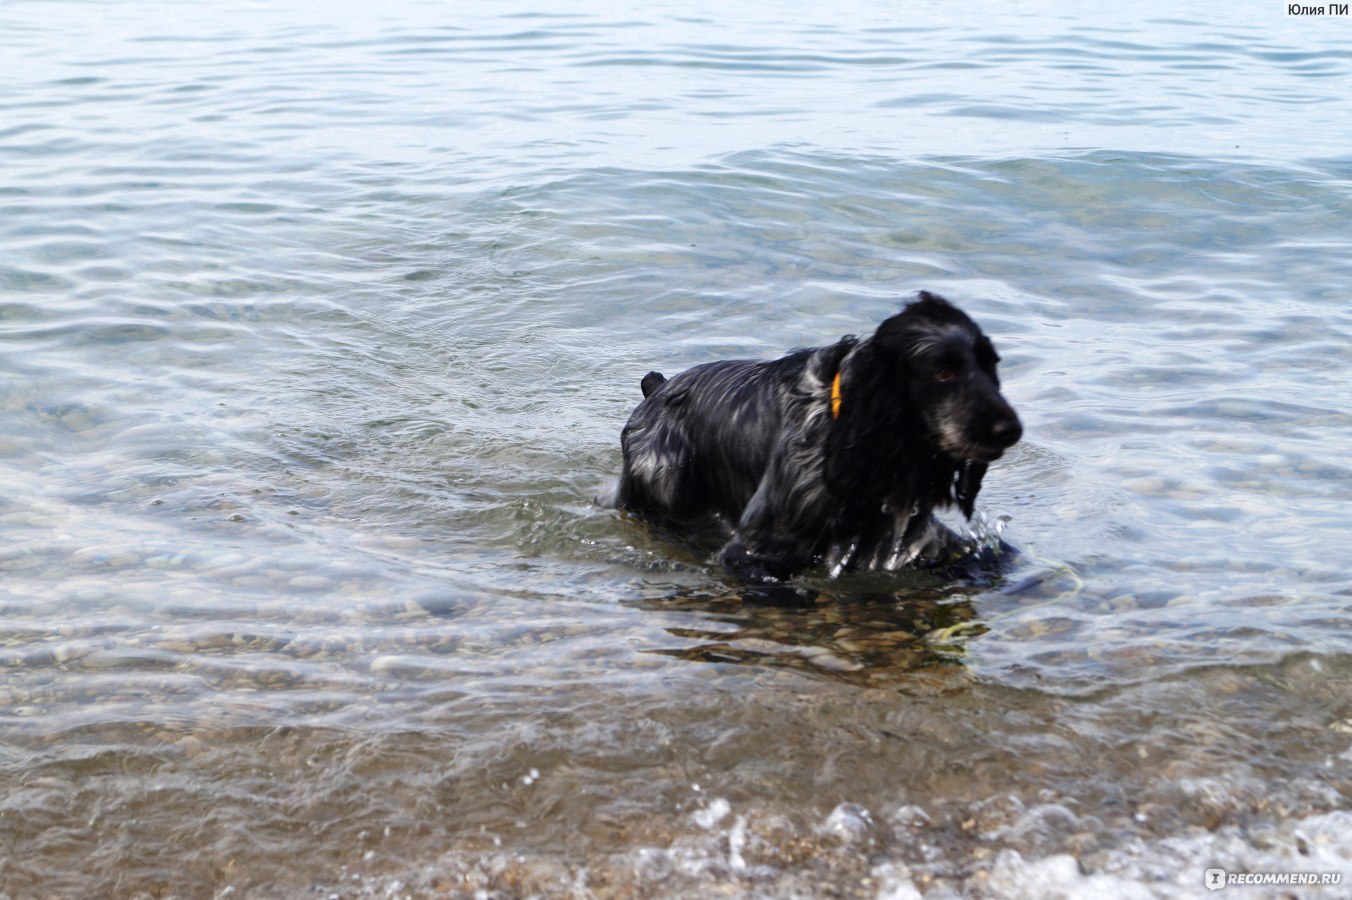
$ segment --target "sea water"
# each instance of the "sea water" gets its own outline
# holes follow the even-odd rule
[[[413,2],[9,2],[0,22],[0,892],[10,896],[766,896],[1199,896],[1205,871],[1342,874],[1343,887],[1300,887],[1301,896],[1345,896],[1352,873],[1352,583],[1348,515],[1352,494],[1352,131],[1348,18],[1290,14],[1282,3],[1009,4]],[[804,608],[749,604],[702,546],[590,503],[620,467],[618,436],[645,374],[727,357],[765,358],[869,330],[922,287],[952,297],[992,335],[1026,438],[988,472],[980,512],[1018,552],[997,578],[803,574]]]

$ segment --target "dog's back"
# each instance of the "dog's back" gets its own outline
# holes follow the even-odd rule
[[[701,364],[668,379],[652,371],[640,382],[644,397],[625,426],[621,439],[625,463],[619,487],[618,505],[661,519],[690,519],[713,513],[735,522],[763,477],[781,416],[777,408],[780,392],[773,387],[795,368],[791,358],[769,362],[734,360]]]

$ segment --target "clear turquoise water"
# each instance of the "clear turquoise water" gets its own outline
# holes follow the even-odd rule
[[[242,4],[216,9],[151,2],[15,2],[0,11],[0,622],[0,892],[13,896],[616,895],[1165,896],[1200,894],[1203,870],[1352,872],[1352,577],[1349,573],[1352,221],[1348,19],[1289,17],[1277,6],[1035,4],[995,12],[934,2],[886,12],[865,4],[576,8],[563,4]],[[703,557],[589,502],[619,468],[618,435],[644,374],[727,356],[766,356],[868,330],[919,287],[950,294],[994,336],[1028,437],[988,476],[982,511],[1024,555],[1001,584],[974,586],[907,578],[803,576],[823,597],[811,610],[748,608]]]

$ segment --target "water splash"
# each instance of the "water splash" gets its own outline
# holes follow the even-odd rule
[[[1000,551],[1003,543],[1002,536],[1012,518],[1008,515],[991,516],[983,509],[978,508],[964,526],[962,537],[973,545],[972,550],[978,552],[984,550]]]

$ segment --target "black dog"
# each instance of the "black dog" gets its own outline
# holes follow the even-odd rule
[[[816,561],[825,562],[833,572],[857,567],[891,569],[942,562],[956,537],[932,517],[933,509],[956,504],[969,519],[987,465],[1020,439],[1023,426],[999,390],[996,351],[972,319],[939,296],[924,292],[862,340],[850,335],[827,347],[799,350],[775,361],[722,361],[696,366],[668,380],[655,371],[642,378],[643,399],[621,434],[624,463],[615,505],[667,523],[713,516],[732,529],[718,559],[740,576],[761,583],[781,580]]]

